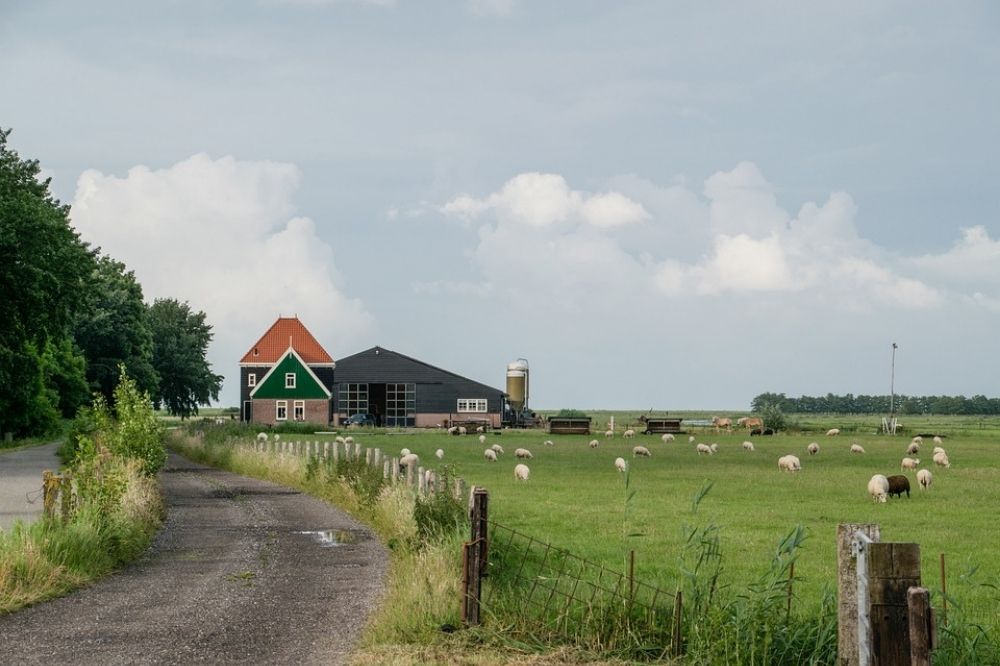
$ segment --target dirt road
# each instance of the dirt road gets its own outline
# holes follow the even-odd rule
[[[387,564],[385,551],[370,531],[339,510],[294,490],[205,467],[172,454],[161,476],[169,512],[165,526],[145,556],[121,572],[69,596],[0,618],[0,662],[14,664],[294,664],[343,663],[381,592]],[[339,545],[332,544],[322,535],[309,532],[332,532]]]
[[[26,523],[36,521],[42,514],[41,482],[42,472],[47,469],[55,472],[59,471],[60,463],[56,453],[58,442],[9,452],[0,452],[0,529],[9,530],[15,521],[19,519]]]

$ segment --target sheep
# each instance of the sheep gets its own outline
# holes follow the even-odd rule
[[[922,444],[923,440],[922,436],[918,435],[912,438],[911,442],[913,443]]]
[[[778,467],[779,471],[796,472],[801,470],[801,464],[797,456],[789,454],[778,459]]]
[[[529,449],[519,448],[515,450],[515,457],[521,459],[532,459],[533,457]]]
[[[484,434],[480,434],[478,438],[480,443],[484,445],[487,439],[485,435]]]
[[[589,442],[589,447],[593,449],[597,448],[599,445],[599,441],[595,439],[594,439]]]
[[[947,468],[950,468],[950,462],[946,453],[942,452],[933,455],[933,461],[936,465]]]
[[[544,446],[554,446],[554,442],[551,440],[545,440],[543,443]]]
[[[459,426],[457,431],[458,435],[462,436],[467,435],[467,428],[463,426]]]
[[[903,457],[901,464],[901,470],[912,469],[910,470],[915,470],[919,464],[921,460],[913,458]]]
[[[447,429],[447,433],[450,435],[457,435],[458,433],[458,427],[456,426],[452,426]]]
[[[819,451],[819,446],[817,442],[813,442],[808,445],[807,450],[810,455],[816,455]]]
[[[718,452],[720,446],[716,443],[711,443],[710,448],[713,454]]]
[[[475,430],[476,433],[485,433],[485,426],[478,426]]]
[[[695,438],[692,434],[688,439],[689,443],[693,443],[695,442]]]
[[[944,448],[940,446],[935,446],[932,452],[934,456],[940,453],[945,453],[945,449]]]
[[[918,487],[922,490],[928,490],[933,481],[933,476],[929,469],[922,469],[917,472],[916,477],[918,483]]]
[[[750,441],[744,441],[742,444],[743,451],[744,450],[748,452],[754,452],[755,450],[754,444]]]
[[[875,503],[883,503],[887,502],[889,489],[888,479],[884,475],[876,474],[869,480],[867,489],[872,498]]]
[[[402,448],[400,451],[400,457],[405,457],[405,456],[410,454],[412,452],[407,448]]]
[[[280,440],[280,435],[276,433],[275,435],[274,433],[274,441],[276,442]]]
[[[640,456],[647,457],[651,457],[651,453],[647,447],[641,446],[636,446],[632,448],[633,457]]]
[[[698,455],[705,454],[711,455],[715,452],[707,445],[702,443],[698,443],[696,447],[696,452],[697,450]]]
[[[920,444],[914,441],[909,444],[906,450],[906,455],[914,455],[919,452]]]
[[[623,434],[623,438],[627,439],[635,437],[635,430],[631,429],[626,429]]]
[[[269,439],[267,433],[261,432],[257,435],[256,439],[259,441],[265,442]]]
[[[614,431],[612,430],[606,430],[604,434],[605,438],[613,438],[614,436]]]
[[[354,439],[352,436],[349,436],[345,437],[344,442],[346,444],[352,444],[354,443]]]
[[[935,435],[933,439],[933,442],[938,445],[943,444],[943,439],[939,436]]]
[[[840,429],[838,428],[831,428],[833,429],[829,429],[826,433],[826,436],[836,436],[840,434]]]
[[[484,452],[484,457],[486,461],[493,462],[497,462],[497,455],[495,451],[491,449],[486,449]]]
[[[669,441],[674,441],[675,437],[674,435],[669,433],[666,433],[661,436],[661,441],[664,443],[671,442]]]
[[[887,477],[887,480],[889,485],[888,494],[890,497],[894,495],[901,498],[903,492],[906,492],[908,499],[910,496],[910,485],[907,477],[903,475],[895,475]]]
[[[419,458],[417,454],[411,453],[407,455],[400,458],[399,463],[401,467],[405,467],[411,465],[416,466],[419,462]]]
[[[435,453],[435,455],[439,460],[443,459],[444,455],[444,453],[443,449],[437,449]]]
[[[499,444],[494,444],[489,448],[492,450],[496,453],[501,455],[505,453],[503,447]]]
[[[859,444],[855,443],[851,445],[850,450],[851,453],[864,454],[866,450]]]
[[[620,472],[625,472],[627,468],[627,463],[623,458],[619,457],[615,459],[614,465],[616,469]]]
[[[521,464],[517,464],[514,469],[514,473],[515,479],[527,482],[530,474],[530,470],[527,465]]]

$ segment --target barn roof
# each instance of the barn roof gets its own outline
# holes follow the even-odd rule
[[[254,344],[240,360],[240,364],[257,365],[267,365],[277,363],[289,348],[293,349],[307,365],[333,365],[333,359],[325,350],[297,317],[279,317],[263,336]]]
[[[413,381],[417,383],[431,382],[438,383],[446,378],[463,381],[497,393],[505,395],[503,391],[420,360],[379,346],[371,348],[341,359],[338,363],[337,369],[338,382],[367,381]]]

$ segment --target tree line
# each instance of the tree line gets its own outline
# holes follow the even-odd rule
[[[751,401],[752,412],[763,412],[769,406],[776,406],[787,413],[889,414],[891,395],[856,395],[852,394],[838,395],[789,397],[782,393],[762,393]],[[895,395],[893,402],[897,414],[986,415],[1000,415],[1000,398],[988,398],[982,395],[967,396],[919,396]]]
[[[69,221],[70,208],[54,198],[37,160],[23,159],[8,144],[9,130],[0,129],[0,393],[0,432],[21,436],[42,435],[56,430],[62,418],[71,418],[98,393],[112,405],[122,366],[154,404],[182,417],[197,413],[198,407],[218,398],[223,376],[214,374],[205,357],[213,333],[204,313],[174,299],[158,299],[147,305],[135,275],[121,262],[82,241]]]

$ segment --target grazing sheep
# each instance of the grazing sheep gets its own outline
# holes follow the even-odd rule
[[[530,470],[527,465],[521,464],[517,464],[514,469],[514,475],[517,480],[528,481],[530,473]]]
[[[447,433],[450,435],[457,435],[458,433],[458,427],[456,426],[452,426],[447,429]]]
[[[840,434],[840,429],[836,428],[831,428],[833,429],[829,429],[826,433],[826,436],[836,436]]]
[[[598,447],[599,445],[599,441],[595,439],[589,442],[589,447],[593,449]]]
[[[443,459],[444,455],[444,453],[443,449],[437,449],[435,453],[435,455],[439,460]]]
[[[693,443],[695,442],[695,438],[693,435],[688,438],[689,443]]]
[[[919,452],[920,444],[916,442],[911,442],[908,446],[906,450],[906,455],[914,455]]]
[[[743,441],[742,446],[743,450],[750,452],[754,452],[755,450],[754,444],[750,441]]]
[[[276,442],[280,440],[280,435],[278,434],[274,434],[274,441],[276,441]]]
[[[485,435],[484,434],[480,434],[478,438],[481,444],[485,444],[485,443],[487,439]]]
[[[937,455],[939,453],[946,453],[946,452],[944,448],[940,446],[935,446],[932,452],[933,455]]]
[[[801,470],[801,463],[797,456],[789,454],[781,457],[778,461],[778,467],[780,471],[797,472]]]
[[[901,464],[901,470],[912,469],[910,470],[915,470],[919,464],[921,460],[907,457],[903,457]]]
[[[346,444],[352,444],[354,443],[354,439],[352,436],[349,436],[345,437],[344,442]]]
[[[890,497],[894,495],[900,498],[902,497],[902,493],[905,492],[908,498],[910,497],[910,486],[908,478],[902,475],[894,475],[886,478],[889,484],[888,493]]]
[[[612,430],[606,430],[604,434],[605,438],[613,438],[614,436],[614,431]]]
[[[267,433],[261,432],[256,437],[258,441],[262,441],[265,442],[269,439]]]
[[[716,443],[712,443],[711,445],[710,443],[710,448],[713,454],[718,452],[720,446]]]
[[[410,465],[416,466],[419,462],[419,458],[417,454],[410,453],[410,454],[401,457],[399,461],[401,468]]]
[[[545,440],[543,443],[544,446],[554,446],[554,442],[551,440]]]
[[[913,443],[922,444],[923,440],[922,436],[917,435],[912,438],[911,442]]]
[[[467,435],[467,428],[463,426],[459,426],[457,431],[458,435],[462,436]]]
[[[943,439],[939,436],[935,435],[933,439],[933,442],[938,445],[943,444]]]
[[[490,447],[491,450],[498,454],[504,454],[504,450],[502,446],[499,444],[495,444]]]
[[[400,457],[405,457],[405,456],[410,454],[412,452],[407,448],[402,448],[400,451]]]
[[[851,445],[850,450],[851,453],[864,454],[866,450],[860,445],[856,443]]]
[[[933,461],[936,465],[947,468],[950,468],[950,462],[946,453],[942,452],[933,455]]]
[[[869,481],[867,489],[872,498],[875,503],[883,503],[887,502],[889,487],[888,479],[884,475],[876,474]]]
[[[627,463],[622,457],[616,458],[614,463],[616,469],[620,472],[625,472],[627,468]]]
[[[675,437],[674,435],[669,433],[666,433],[661,436],[661,441],[664,443],[671,442],[669,441],[674,441]]]
[[[642,446],[636,446],[632,448],[633,457],[640,456],[647,457],[651,457],[651,452],[646,447]]]
[[[933,481],[933,476],[929,469],[922,469],[917,472],[916,477],[918,483],[918,487],[922,490],[928,490]]]
[[[807,450],[810,455],[816,455],[819,451],[819,446],[817,442],[813,442],[808,445]]]
[[[623,438],[627,439],[632,438],[636,435],[635,430],[631,429],[626,429],[623,434]]]
[[[492,449],[486,449],[484,452],[484,457],[487,461],[496,462],[497,460],[497,453]]]
[[[712,455],[715,452],[708,445],[701,443],[696,445],[696,450],[699,455],[704,454]]]
[[[485,433],[485,426],[478,426],[475,430],[476,433]]]
[[[521,459],[532,459],[533,457],[529,449],[519,448],[515,450],[515,457]]]

